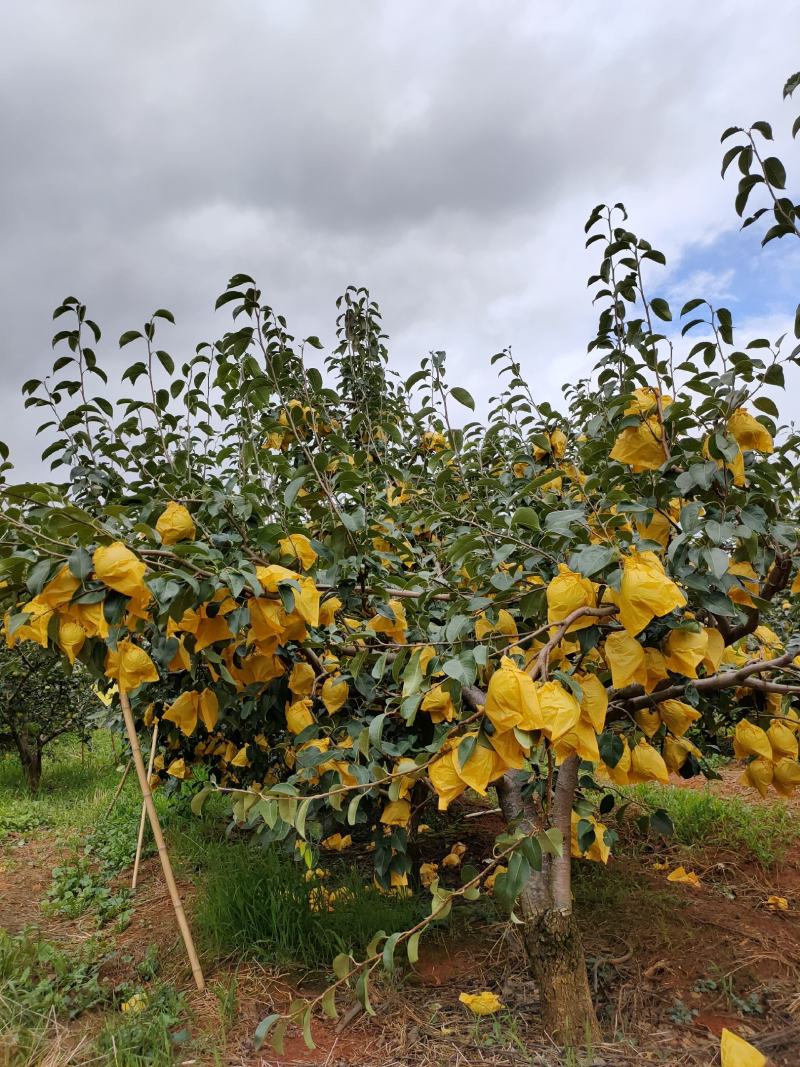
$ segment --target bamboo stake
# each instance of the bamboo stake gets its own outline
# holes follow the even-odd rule
[[[132,756],[126,766],[121,779],[103,816],[103,821],[108,818],[121,792],[127,778],[133,762]]]
[[[137,884],[139,867],[141,859],[146,819],[146,807],[143,800],[141,812],[135,857],[132,879],[131,890],[135,891]],[[148,770],[148,783],[152,775],[156,751],[158,731],[158,720],[154,725],[149,757]]]
[[[175,881],[170,861],[150,788],[149,782],[139,746],[129,699],[126,691],[120,687],[119,694],[126,728],[136,770],[160,860],[178,925],[186,948],[195,982],[199,991],[205,991],[205,982]]]

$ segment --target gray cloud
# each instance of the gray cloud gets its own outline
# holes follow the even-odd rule
[[[559,383],[589,370],[584,346],[594,320],[584,283],[593,263],[583,249],[582,220],[596,201],[624,199],[632,211],[632,225],[678,260],[688,246],[734,225],[732,190],[719,183],[719,132],[728,123],[780,114],[779,87],[798,61],[788,27],[796,14],[793,0],[777,0],[767,21],[745,0],[699,6],[680,0],[658,9],[629,0],[610,5],[597,2],[379,2],[364,0],[213,3],[208,0],[113,2],[98,0],[6,0],[0,73],[0,135],[6,150],[0,178],[0,304],[4,382],[2,436],[11,440],[21,474],[35,473],[38,449],[17,394],[20,382],[49,368],[50,309],[69,291],[85,299],[104,328],[107,357],[114,360],[115,337],[163,305],[179,317],[169,347],[178,356],[225,328],[210,310],[229,274],[241,269],[257,275],[271,303],[286,313],[296,333],[332,338],[335,296],[350,282],[368,285],[381,301],[398,362],[406,369],[429,348],[448,348],[453,375],[482,396],[495,388],[485,357],[511,342],[540,394],[557,400]]]

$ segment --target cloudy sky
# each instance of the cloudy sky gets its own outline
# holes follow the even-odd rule
[[[558,402],[561,383],[586,374],[594,317],[585,284],[594,262],[583,246],[583,221],[594,203],[623,199],[635,230],[666,252],[670,268],[653,280],[654,290],[678,302],[698,294],[728,303],[741,327],[740,339],[785,331],[800,297],[800,253],[774,241],[763,253],[753,232],[738,233],[731,184],[721,182],[719,134],[726,125],[768,117],[785,130],[799,108],[780,102],[783,82],[799,65],[796,0],[774,0],[767,18],[751,0],[715,0],[711,3],[574,0],[285,0],[4,0],[0,66],[0,309],[3,380],[0,436],[10,442],[20,477],[36,475],[39,448],[19,398],[20,384],[50,369],[51,309],[69,292],[83,299],[105,331],[101,357],[117,362],[116,338],[164,305],[178,317],[167,346],[178,359],[226,328],[224,313],[213,314],[213,301],[233,271],[251,272],[298,336],[333,337],[334,299],[349,282],[367,285],[381,302],[396,364],[408,372],[429,349],[447,348],[454,379],[484,398],[497,386],[487,357],[511,343],[539,397]]]

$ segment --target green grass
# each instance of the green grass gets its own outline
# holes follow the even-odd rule
[[[274,848],[266,851],[248,842],[227,840],[228,806],[223,796],[210,797],[201,820],[191,814],[186,796],[156,792],[155,799],[176,871],[199,886],[191,925],[205,960],[238,956],[323,972],[341,950],[360,954],[379,929],[389,933],[412,926],[429,907],[425,893],[406,899],[382,894],[337,856],[329,877],[314,884],[305,881],[305,868],[292,853]],[[127,918],[128,892],[111,890],[109,881],[133,862],[141,801],[134,774],[130,775],[110,814],[107,810],[121,773],[108,733],[98,732],[86,750],[73,742],[58,745],[44,770],[41,793],[31,797],[13,758],[0,760],[0,836],[45,833],[68,847],[47,892],[43,910],[69,916],[94,915],[107,941],[92,942],[98,959],[113,951],[114,923]],[[47,948],[38,966],[55,968],[68,977],[32,983],[40,999],[4,1019],[0,1009],[0,1063],[4,1062],[5,1040],[15,1049],[10,1064],[32,1067],[50,1052],[54,1035],[74,1013],[63,990],[71,973],[78,987],[95,995],[99,1027],[86,1050],[95,1060],[121,1067],[166,1067],[197,1047],[183,1027],[184,1005],[156,980],[156,967],[135,970],[129,982],[110,990],[97,983],[97,967],[86,970],[80,954]],[[6,985],[0,987],[15,992],[4,1004],[17,1004],[17,992],[33,979],[23,951],[18,947],[7,953]],[[219,985],[220,1039],[236,1015],[236,986],[234,980]],[[316,912],[309,901],[321,887],[338,891],[333,912],[322,898]],[[140,1011],[121,1012],[121,1005],[139,991],[146,994]],[[209,1045],[202,1050],[209,1064],[220,1062],[217,1050]],[[14,836],[11,845],[24,845],[24,837]],[[152,835],[148,832],[144,841],[152,849]]]
[[[120,779],[109,732],[97,731],[84,749],[73,739],[66,739],[46,749],[40,790],[34,797],[28,792],[17,758],[11,754],[0,756],[0,841],[7,832],[27,832],[43,826],[59,830],[80,831],[95,825],[101,818]],[[135,776],[131,770],[123,790],[123,796],[137,791]]]
[[[669,814],[675,829],[675,840],[686,846],[724,847],[749,856],[766,867],[780,863],[800,838],[800,819],[783,803],[747,802],[743,799],[716,797],[705,791],[648,784],[629,788],[627,795],[649,807],[662,808]]]
[[[313,969],[327,966],[339,952],[362,952],[379,929],[389,933],[411,927],[428,908],[420,893],[407,899],[380,893],[357,870],[341,868],[326,879],[306,883],[303,866],[275,849],[263,850],[245,843],[213,842],[203,844],[201,856],[201,888],[196,897],[194,924],[203,951],[221,959],[232,955],[270,962],[299,963]],[[333,910],[312,910],[309,899],[319,892],[319,886],[338,890]]]
[[[608,866],[592,862],[573,863],[572,887],[576,906],[582,914],[595,916],[598,921],[609,920],[614,926],[618,925],[619,915],[632,914],[647,915],[649,924],[661,941],[669,942],[676,915],[674,895],[666,885],[662,888],[655,887],[645,872],[632,871],[628,866],[621,868],[612,864]]]

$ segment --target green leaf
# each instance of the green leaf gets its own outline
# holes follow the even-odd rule
[[[426,370],[418,370],[410,375],[404,382],[404,387],[407,392],[411,390],[417,383],[429,377],[429,372]]]
[[[608,768],[613,769],[618,763],[624,752],[624,746],[622,740],[618,734],[608,730],[598,735],[598,748],[603,762]]]
[[[459,743],[457,751],[457,757],[459,765],[459,769],[463,770],[465,766],[474,752],[477,745],[477,736],[472,736],[464,739]]]
[[[615,803],[615,798],[612,793],[608,793],[603,796],[600,802],[598,810],[601,815],[607,815],[613,810]]]
[[[577,679],[572,675],[558,669],[551,670],[552,677],[559,680],[565,688],[569,689],[580,703],[583,699],[583,690]]]
[[[563,838],[560,830],[554,827],[552,827],[536,835],[538,841],[543,852],[555,856],[561,856],[563,851]]]
[[[238,291],[228,291],[218,297],[215,303],[215,310],[234,300],[244,300],[244,294]]]
[[[321,1005],[323,1012],[328,1018],[335,1019],[339,1017],[335,1002],[336,996],[336,986],[331,986],[324,993],[321,1001]]]
[[[768,367],[764,373],[763,378],[764,383],[770,385],[777,386],[781,388],[785,388],[785,378],[782,366],[778,363],[774,363]]]
[[[119,340],[119,347],[121,348],[135,340],[143,337],[140,331],[130,330],[122,334]]]
[[[599,545],[592,545],[579,548],[571,556],[569,562],[570,569],[579,573],[586,577],[593,577],[613,562],[618,557],[618,552],[615,548]]]
[[[306,820],[311,801],[311,798],[305,800],[299,805],[295,821],[295,828],[298,834],[305,840],[306,836],[305,827]]]
[[[370,743],[376,748],[380,750],[382,739],[382,733],[387,713],[383,712],[373,718],[369,726],[368,734]]]
[[[396,945],[403,932],[399,931],[394,933],[387,938],[384,946],[382,958],[383,965],[388,974],[394,973],[394,953]]]
[[[779,411],[776,404],[769,397],[756,397],[753,401],[754,406],[761,411],[775,418],[779,418]]]
[[[786,173],[785,168],[781,160],[774,156],[764,159],[763,165],[766,178],[770,185],[774,188],[781,190],[785,189],[786,181]]]
[[[653,298],[650,302],[650,308],[657,317],[663,321],[671,321],[673,316],[668,303],[664,298]]]
[[[41,560],[31,569],[26,580],[26,587],[33,597],[38,596],[41,592],[50,575],[52,567],[52,561],[48,559],[46,560]]]
[[[531,866],[521,850],[514,851],[509,859],[507,872],[502,872],[497,876],[494,886],[494,895],[510,913],[516,900],[529,879],[531,874]]]
[[[352,827],[356,825],[356,820],[358,807],[366,792],[366,790],[355,794],[350,801],[347,812],[347,824]]]
[[[346,529],[352,533],[364,528],[366,521],[366,517],[364,509],[359,506],[352,513],[343,512],[341,516],[342,522]]]
[[[270,1031],[282,1017],[279,1013],[273,1013],[262,1019],[256,1028],[254,1035],[254,1043],[256,1050],[261,1048]],[[276,1050],[281,1054],[282,1050]]]
[[[532,530],[538,531],[540,528],[540,523],[538,515],[534,509],[525,505],[516,510],[513,515],[511,521],[511,526],[522,526]]]
[[[173,374],[175,369],[174,359],[165,351],[159,350],[155,352],[160,363],[169,374]]]
[[[475,403],[473,398],[467,390],[461,387],[453,387],[450,391],[450,395],[461,404],[473,411],[475,410]]]
[[[664,809],[659,809],[650,815],[650,827],[657,833],[663,836],[669,837],[674,835],[674,826],[668,813]]]
[[[442,666],[443,672],[463,685],[472,685],[475,680],[477,671],[473,653],[469,649],[454,657],[447,660]]]
[[[285,489],[283,496],[284,502],[287,507],[291,507],[304,485],[307,477],[303,475],[292,480]]]
[[[312,1014],[310,1006],[303,1015],[302,1020],[302,1032],[305,1045],[310,1050],[314,1050],[316,1046],[313,1040],[311,1029]]]
[[[366,1013],[371,1016],[375,1016],[375,1012],[372,1006],[369,997],[369,973],[365,969],[361,974],[356,984],[356,996],[359,1002]]]
[[[534,871],[541,871],[542,867],[542,850],[540,842],[533,836],[527,836],[522,841],[519,847],[521,851],[525,856]]]
[[[193,796],[190,807],[193,815],[197,816],[201,816],[203,807],[208,796],[216,790],[211,786],[205,786]]]
[[[422,931],[417,931],[409,937],[407,945],[407,953],[409,962],[412,966],[417,963],[419,958],[419,942]]]
[[[91,574],[93,569],[92,557],[84,547],[78,547],[68,558],[67,562],[70,572],[83,583]]]
[[[594,826],[589,820],[580,818],[578,821],[576,829],[577,842],[578,848],[581,853],[585,853],[594,843],[596,839],[596,835]]]

